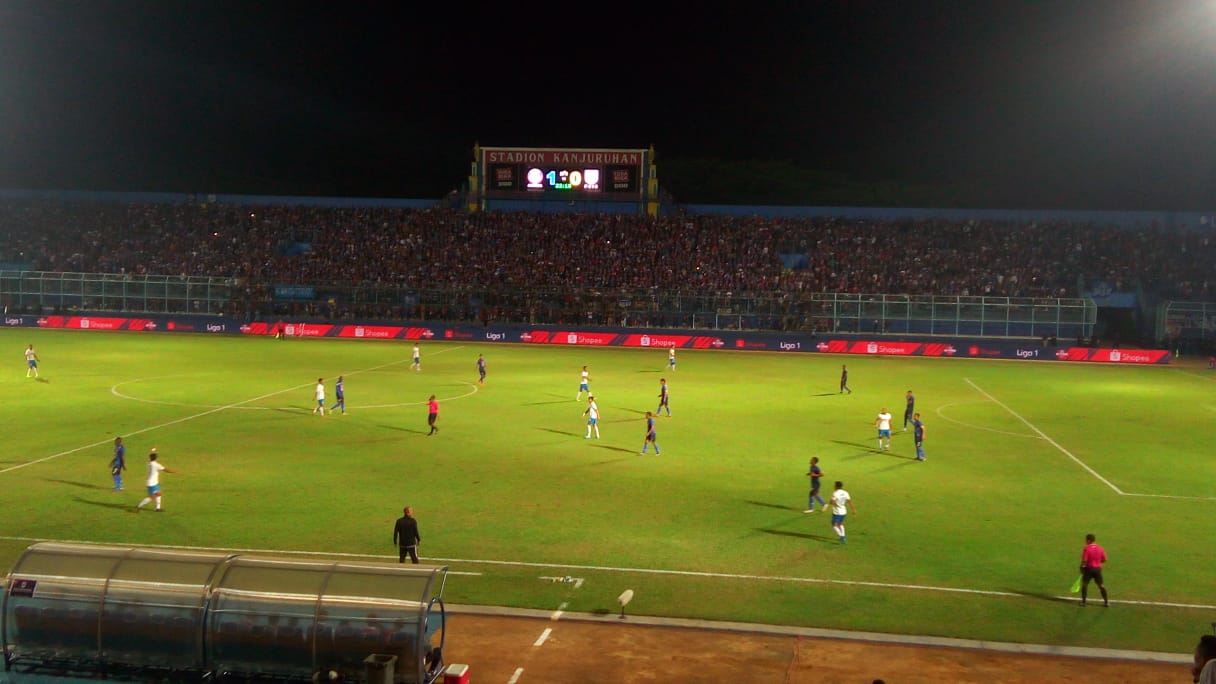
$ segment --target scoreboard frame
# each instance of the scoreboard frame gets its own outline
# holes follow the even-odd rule
[[[657,196],[657,175],[653,164],[654,148],[541,148],[484,146],[476,145],[474,149],[474,159],[470,184],[470,205],[486,207],[494,200],[554,201],[571,201],[644,202]]]

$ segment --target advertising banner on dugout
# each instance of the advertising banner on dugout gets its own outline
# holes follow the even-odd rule
[[[236,334],[292,338],[323,337],[375,340],[438,340],[574,346],[697,349],[816,353],[882,356],[918,356],[1131,364],[1167,364],[1172,360],[1167,350],[1140,350],[1042,345],[1040,341],[996,338],[917,338],[913,336],[833,335],[824,338],[809,334],[750,332],[667,330],[641,330],[634,328],[575,328],[552,326],[492,325],[392,322],[339,322],[292,320],[238,322],[227,317],[147,314],[138,317],[78,312],[68,315],[5,315],[4,326],[103,331],[170,332]]]

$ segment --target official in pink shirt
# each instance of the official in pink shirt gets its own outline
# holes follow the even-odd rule
[[[436,424],[439,411],[439,404],[436,399],[435,395],[430,395],[428,402],[428,424],[430,429],[428,436],[432,435],[438,431]]]
[[[1082,577],[1081,600],[1080,606],[1086,606],[1088,586],[1091,580],[1095,582],[1099,588],[1104,602],[1104,606],[1109,607],[1108,594],[1103,582],[1102,565],[1107,561],[1107,556],[1103,548],[1096,543],[1096,538],[1094,534],[1086,534],[1086,543],[1081,555],[1081,565],[1080,570]]]

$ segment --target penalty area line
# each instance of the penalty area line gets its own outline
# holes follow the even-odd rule
[[[203,417],[252,402],[308,387],[308,383],[281,390],[226,405],[217,407],[187,416],[129,432],[125,436],[138,435]],[[0,474],[3,474],[89,449],[113,443],[113,439],[108,439],[67,450],[0,470]]]
[[[299,385],[210,409],[184,417],[128,432],[124,436],[128,437],[142,434],[196,419],[227,410],[241,407],[246,404],[289,392],[298,391],[312,385],[312,382]],[[0,470],[0,475],[90,449],[114,443],[112,439],[106,439],[5,468]],[[369,372],[404,363],[404,359],[369,368],[347,372],[346,376]],[[434,355],[462,348],[457,346],[435,352]],[[114,391],[122,382],[111,387],[111,393],[121,398],[125,398]],[[474,391],[464,396],[469,396],[477,391],[474,386]]]
[[[1121,496],[1196,501],[1216,501],[1215,497],[1126,492],[1120,489],[1035,426],[1011,408],[980,387],[968,378],[964,378],[966,382],[990,400],[1003,408],[1026,425],[1043,439],[1060,451],[1114,491]]]
[[[969,378],[963,378],[967,383],[990,400],[998,405],[1023,423],[1050,444],[1097,479],[1106,485],[1116,493],[1120,495],[1127,495],[1123,491],[1038,428],[1025,418],[1008,406],[980,387]]]

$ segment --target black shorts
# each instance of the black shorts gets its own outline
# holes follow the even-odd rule
[[[1093,581],[1097,582],[1100,586],[1104,584],[1101,568],[1091,568],[1087,567],[1082,569],[1082,577],[1085,582]]]
[[[430,413],[428,416],[428,425],[434,425],[436,421],[438,414],[434,413]]]

